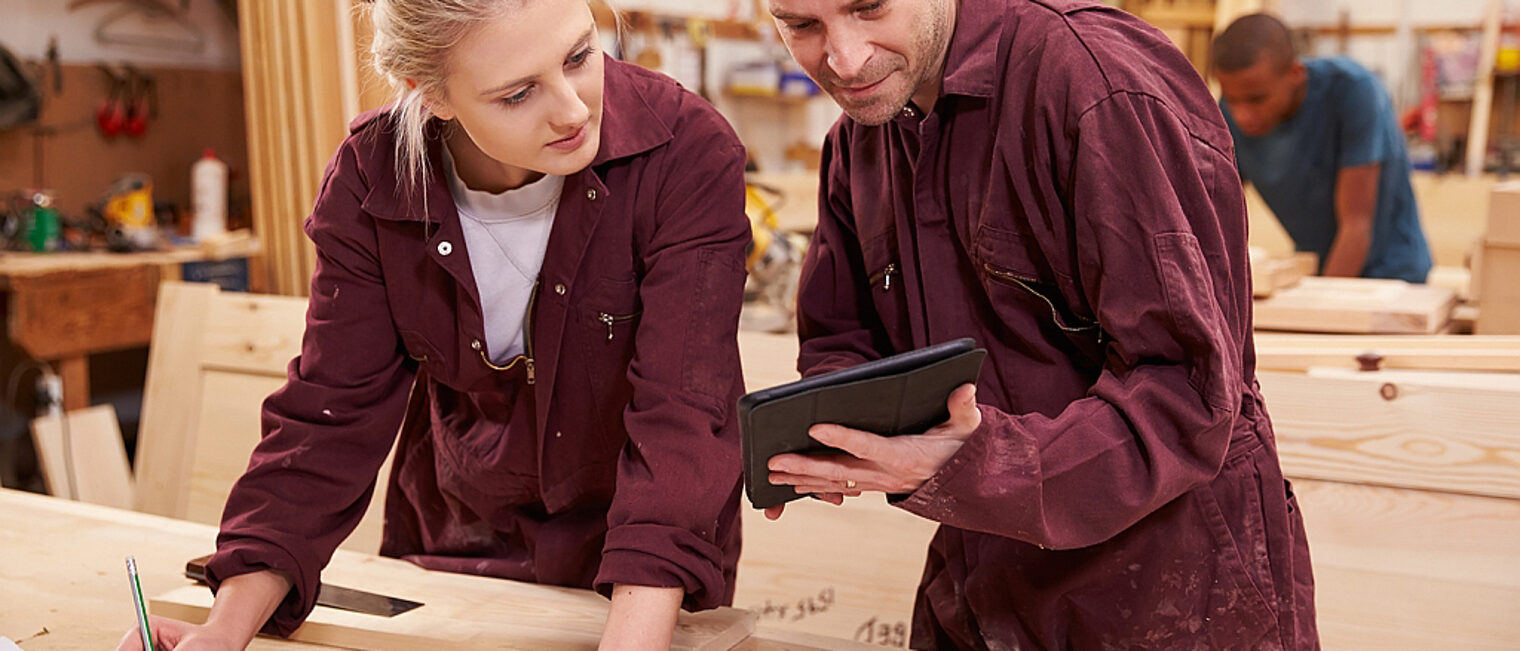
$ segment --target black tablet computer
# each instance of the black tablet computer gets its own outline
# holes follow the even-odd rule
[[[947,398],[959,386],[976,381],[987,352],[970,339],[964,338],[904,353],[852,367],[747,394],[738,403],[741,430],[745,489],[753,506],[760,510],[802,497],[789,486],[769,483],[767,461],[778,454],[838,451],[811,438],[807,431],[815,424],[835,424],[883,435],[919,434],[948,420]]]

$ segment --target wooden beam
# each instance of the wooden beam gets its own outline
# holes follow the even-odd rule
[[[1388,371],[1364,373],[1330,369],[1302,374],[1267,371],[1258,373],[1261,390],[1271,415],[1284,471],[1292,476],[1347,482],[1516,498],[1520,495],[1520,389],[1494,377],[1468,373],[1442,382]]]
[[[415,600],[425,605],[394,619],[327,608],[317,608],[289,640],[350,649],[383,649],[398,651],[526,649],[595,650],[607,615],[608,601],[589,591],[425,570],[403,560],[373,557],[360,560],[338,556],[323,572],[324,582]],[[755,615],[728,607],[696,613],[679,612],[670,649],[692,651],[724,651],[736,647],[754,631]],[[188,585],[150,599],[151,613],[194,623],[204,623],[214,598],[205,586]]]
[[[1307,332],[1374,334],[1428,334],[1441,331],[1448,322],[1455,303],[1455,293],[1450,289],[1410,284],[1397,280],[1309,277],[1302,279],[1297,286],[1279,291],[1270,298],[1255,301],[1253,325],[1256,329]]]
[[[207,313],[206,307],[217,295],[219,288],[209,284],[165,283],[160,291],[149,355],[136,456],[136,510],[174,518],[185,518],[189,493],[181,488],[190,475],[196,440],[190,435],[197,426],[201,384],[198,364]]]
[[[1520,536],[1520,502],[1506,499],[1297,479],[1294,484],[1312,555],[1318,628],[1326,649],[1505,649],[1520,637]]]
[[[1381,356],[1380,369],[1487,371],[1520,372],[1520,336],[1380,335],[1312,335],[1258,332],[1254,335],[1258,370],[1305,371],[1312,367],[1361,368],[1356,357],[1369,353]]]
[[[1502,0],[1489,0],[1483,27],[1483,36],[1480,50],[1473,102],[1473,109],[1468,133],[1466,159],[1466,173],[1470,177],[1481,175],[1486,157],[1491,114],[1494,82],[1494,68],[1496,61],[1501,26]]]
[[[66,412],[63,418],[67,419],[67,433],[60,417],[42,417],[32,421],[32,435],[42,473],[51,494],[63,498],[122,509],[132,508],[133,490],[123,441],[114,407],[109,404]]]

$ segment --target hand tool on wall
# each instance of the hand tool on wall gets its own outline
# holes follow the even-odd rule
[[[124,96],[127,91],[125,78],[105,63],[101,63],[97,66],[109,81],[109,89],[106,99],[96,111],[96,121],[101,133],[105,138],[110,139],[121,133],[126,125],[126,100]]]

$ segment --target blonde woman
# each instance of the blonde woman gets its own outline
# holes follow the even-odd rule
[[[321,568],[364,513],[385,454],[398,443],[388,487],[382,553],[432,569],[597,589],[612,599],[603,648],[666,648],[679,610],[729,604],[739,547],[739,458],[734,403],[742,388],[735,336],[750,232],[743,211],[743,149],[723,119],[699,98],[666,78],[604,57],[586,0],[377,0],[369,5],[376,28],[374,63],[398,87],[399,99],[390,110],[361,116],[331,162],[306,229],[318,252],[302,355],[291,363],[288,384],[264,403],[264,437],[229,498],[208,574],[218,596],[205,626],[153,619],[163,649],[243,649],[257,632],[289,635],[313,609]],[[118,648],[140,648],[131,635]]]

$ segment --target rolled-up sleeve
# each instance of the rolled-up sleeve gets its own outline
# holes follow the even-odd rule
[[[338,546],[359,523],[373,495],[376,476],[395,439],[415,373],[406,366],[390,313],[375,246],[373,225],[360,209],[363,196],[355,153],[345,145],[330,164],[305,230],[316,245],[317,256],[301,353],[289,366],[287,384],[264,401],[262,416],[264,434],[244,475],[234,484],[225,507],[216,552],[206,567],[213,590],[230,577],[261,570],[275,570],[291,579],[294,587],[263,629],[266,634],[289,635],[302,623],[316,603],[320,572]]]
[[[736,334],[745,278],[744,261],[751,231],[744,210],[744,150],[726,124],[709,108],[694,108],[675,138],[652,162],[662,167],[653,214],[636,217],[653,223],[639,251],[645,271],[639,289],[643,312],[628,375],[633,391],[623,419],[629,438],[621,454],[601,565],[594,584],[605,595],[616,584],[682,588],[688,594],[683,605],[691,611],[724,605],[733,592],[725,573],[725,544],[737,541],[740,459],[735,401],[743,389]]]
[[[1242,352],[1250,304],[1234,292],[1243,288],[1224,231],[1220,220],[1243,220],[1243,201],[1229,154],[1188,130],[1186,121],[1160,100],[1144,95],[1116,92],[1083,113],[1074,131],[1067,186],[1059,191],[1074,223],[1081,288],[1108,340],[1105,367],[1087,394],[1056,415],[1012,414],[984,405],[982,426],[939,472],[900,505],[913,513],[957,527],[997,534],[1061,550],[1104,542],[1182,494],[1215,478],[1228,451],[1236,408],[1244,391]]]

